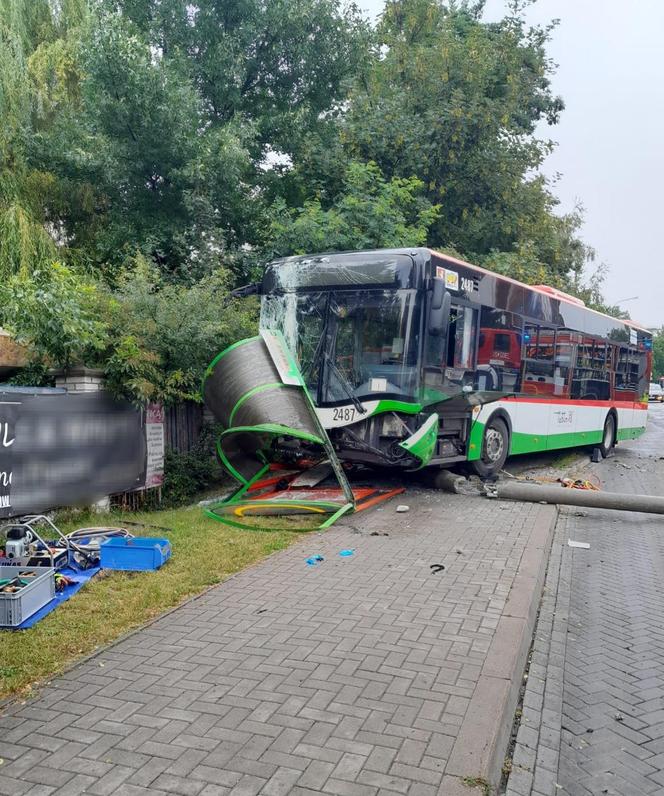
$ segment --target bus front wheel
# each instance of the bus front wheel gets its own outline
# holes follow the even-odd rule
[[[615,445],[616,439],[616,420],[614,414],[609,414],[605,421],[603,432],[601,445],[599,446],[602,457],[606,458]]]
[[[482,442],[481,458],[470,463],[473,471],[481,477],[489,477],[495,475],[502,469],[509,454],[509,431],[507,425],[503,419],[497,417],[490,420],[485,427]]]

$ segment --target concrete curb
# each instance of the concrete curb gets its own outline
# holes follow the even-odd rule
[[[497,787],[500,781],[523,674],[535,627],[536,616],[544,585],[548,559],[557,519],[557,509],[552,506],[541,506],[525,548],[496,633],[491,644],[476,687],[451,752],[445,771],[446,794],[481,792],[482,787],[469,789],[470,778],[485,786]]]

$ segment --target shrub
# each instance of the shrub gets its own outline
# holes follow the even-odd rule
[[[186,452],[179,452],[171,450],[166,450],[164,466],[164,481],[162,491],[162,505],[169,506],[182,505],[191,502],[197,494],[222,480],[223,474],[214,454],[214,441],[217,435],[217,429],[213,426],[205,425],[202,430],[200,437],[192,449]]]

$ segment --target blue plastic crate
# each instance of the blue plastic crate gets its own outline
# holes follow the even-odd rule
[[[100,544],[100,562],[102,568],[107,569],[129,571],[146,571],[159,569],[171,556],[171,549],[170,542],[166,539],[143,537],[126,538],[122,537],[112,537]]]

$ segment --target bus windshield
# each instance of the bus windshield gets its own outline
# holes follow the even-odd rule
[[[264,296],[261,317],[261,327],[282,330],[290,348],[295,354],[306,383],[317,405],[331,405],[358,401],[374,395],[415,398],[418,388],[419,309],[414,289],[361,289],[290,293]]]

